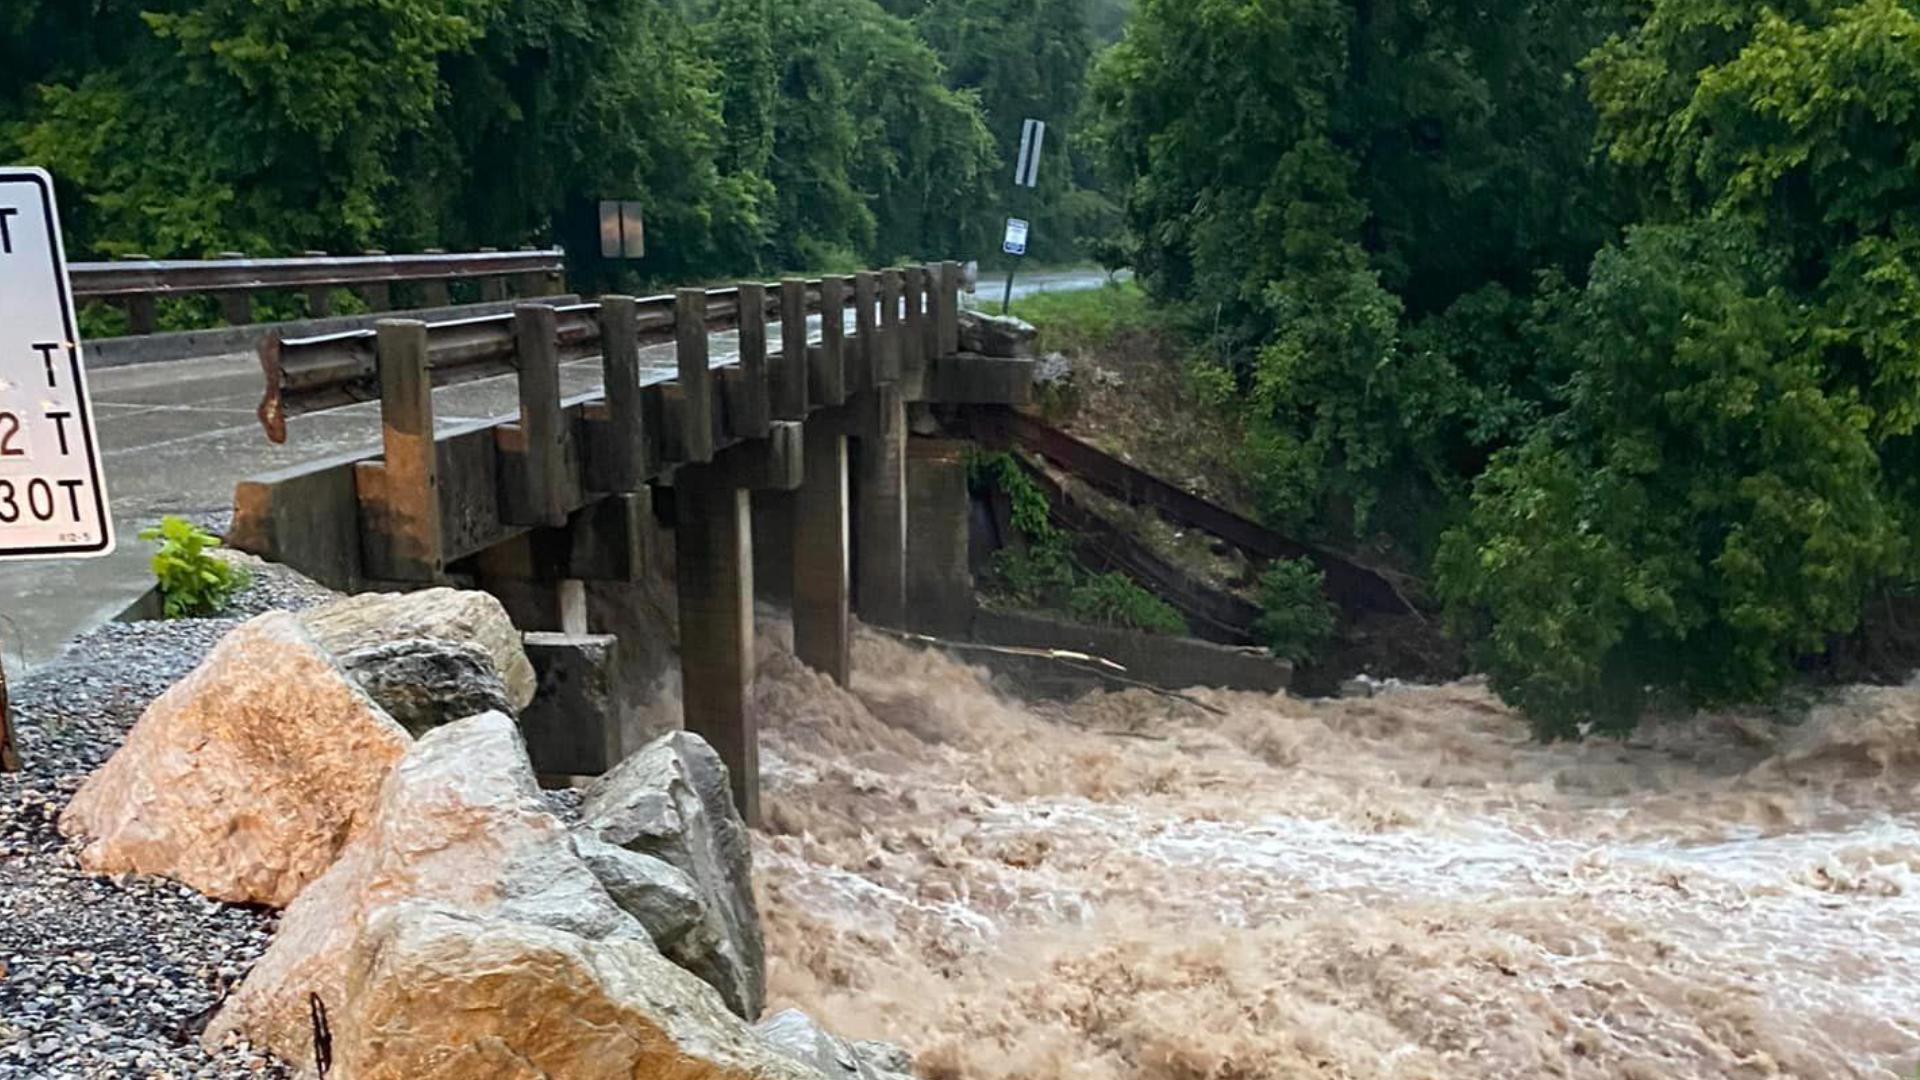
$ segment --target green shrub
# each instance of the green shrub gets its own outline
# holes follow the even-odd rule
[[[1185,634],[1188,628],[1176,610],[1120,572],[1092,573],[1079,565],[1071,553],[1067,536],[1051,522],[1049,501],[1015,456],[1007,452],[973,453],[968,462],[970,487],[976,492],[1001,491],[1010,499],[1012,525],[1025,543],[1025,548],[1010,547],[995,553],[992,563],[995,577],[1008,598],[1023,607],[1062,608],[1082,621],[1169,634]]]
[[[1498,454],[1474,488],[1470,515],[1441,544],[1438,583],[1459,621],[1484,634],[1483,661],[1497,692],[1526,711],[1544,737],[1627,730],[1656,701],[1710,707],[1766,698],[1793,674],[1795,659],[1854,629],[1872,584],[1899,575],[1909,532],[1875,452],[1872,415],[1856,387],[1833,387],[1822,338],[1806,329],[1805,310],[1780,284],[1793,269],[1735,223],[1691,224],[1634,228],[1622,246],[1602,253],[1570,313],[1566,339],[1579,365],[1565,413],[1521,444]]]
[[[159,542],[151,563],[162,596],[165,616],[170,619],[214,615],[225,609],[232,597],[248,580],[243,569],[209,554],[209,550],[219,546],[219,540],[181,517],[167,515],[159,525],[140,530],[139,538]]]
[[[1324,594],[1323,573],[1309,562],[1299,559],[1279,559],[1270,564],[1260,577],[1258,595],[1262,613],[1253,626],[1255,634],[1275,655],[1294,662],[1303,662],[1311,658],[1332,635],[1335,624],[1335,608]]]
[[[968,460],[970,490],[983,493],[997,490],[1007,495],[1011,506],[1011,519],[1014,527],[1031,545],[1044,546],[1064,542],[1051,520],[1047,497],[1028,475],[1018,460],[1009,451],[991,453],[974,452]]]
[[[993,571],[1010,598],[1020,605],[1032,607],[1046,606],[1056,597],[1073,587],[1075,580],[1074,566],[1062,547],[1042,546],[1025,549],[1009,548],[996,552],[992,561]]]
[[[1078,619],[1091,623],[1172,635],[1184,635],[1189,628],[1175,609],[1121,572],[1105,572],[1087,577],[1072,587],[1067,596],[1066,608]]]

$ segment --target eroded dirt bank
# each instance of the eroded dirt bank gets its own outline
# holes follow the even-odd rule
[[[977,673],[946,658],[863,632],[848,693],[793,662],[781,627],[764,628],[758,695],[766,731],[768,830],[757,851],[776,1005],[797,1004],[848,1035],[888,1038],[912,1047],[930,1078],[1014,1078],[1911,1076],[1920,1053],[1920,690],[1851,690],[1795,728],[1732,715],[1663,729],[1631,745],[1538,746],[1486,690],[1466,683],[1359,701],[1313,702],[1201,691],[1224,717],[1139,692],[1099,696],[1051,712],[996,697]]]

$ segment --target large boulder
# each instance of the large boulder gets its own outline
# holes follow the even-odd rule
[[[372,921],[350,978],[351,1011],[335,1030],[335,1058],[340,1077],[404,1080],[469,1080],[476,1077],[513,1078],[731,1080],[824,1080],[821,1073],[771,1047],[692,976],[665,960],[643,939],[595,940],[528,923],[407,904],[386,908]]]
[[[405,730],[379,708],[289,614],[274,611],[251,620],[223,637],[203,663],[151,704],[107,763],[85,782],[60,818],[63,833],[82,839],[81,865],[100,873],[136,872],[169,876],[220,900],[283,906],[326,870],[368,821],[382,782],[413,741]]]
[[[272,944],[209,1028],[210,1039],[236,1032],[292,1061],[308,1061],[311,1049],[310,990],[331,1008],[346,1003],[347,974],[374,912],[403,900],[436,903],[460,911],[527,922],[591,938],[627,936],[645,939],[644,931],[614,904],[573,850],[570,835],[544,805],[513,719],[491,712],[436,729],[424,736],[387,776],[363,836],[286,909]]]
[[[416,737],[444,724],[489,711],[513,712],[516,708],[490,654],[471,642],[422,637],[374,643],[338,656],[341,666],[384,710]]]
[[[475,645],[487,654],[506,688],[514,710],[523,709],[533,700],[536,682],[534,671],[522,646],[521,637],[498,599],[486,593],[442,587],[401,594],[370,593],[344,598],[305,612],[300,616],[319,643],[337,655],[345,656],[376,645],[420,638],[430,638]]]
[[[734,1013],[753,1020],[764,1007],[765,985],[764,945],[752,890],[750,836],[733,803],[727,769],[715,751],[698,736],[678,730],[652,742],[586,788],[579,829],[597,839],[659,860],[681,871],[700,891],[703,924],[666,949],[668,955],[718,990]]]
[[[851,1041],[840,1038],[822,1028],[808,1015],[796,1009],[786,1009],[756,1025],[756,1031],[777,1050],[833,1080],[913,1080],[911,1056],[901,1048],[889,1043],[873,1041]]]
[[[644,928],[615,903],[574,848],[577,839],[545,808],[515,722],[505,714],[489,712],[429,732],[389,774],[369,826],[333,868],[288,907],[272,945],[207,1029],[210,1046],[239,1036],[300,1067],[313,1063],[314,998],[326,1016],[335,1073],[356,1079],[566,1076],[586,1080],[651,1076],[712,1080],[818,1080],[817,1073],[772,1050],[702,982],[660,955]]]
[[[958,317],[960,350],[996,358],[1029,358],[1033,356],[1037,331],[1035,327],[1021,319],[1009,316],[998,316],[970,308],[961,310]]]

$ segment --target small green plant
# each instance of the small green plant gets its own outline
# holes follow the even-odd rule
[[[1089,576],[1069,589],[1067,609],[1080,620],[1090,623],[1136,629],[1171,635],[1183,635],[1188,631],[1185,622],[1175,609],[1122,573],[1108,572]]]
[[[138,534],[141,539],[159,542],[151,562],[159,586],[165,616],[170,619],[213,615],[225,609],[234,594],[246,584],[245,570],[208,553],[221,544],[217,538],[180,517],[167,514],[159,525],[146,528]]]
[[[1010,452],[1000,451],[989,453],[975,452],[968,457],[969,487],[976,492],[1000,491],[1006,494],[1010,502],[1012,524],[1031,546],[1047,546],[1065,543],[1051,520],[1049,503],[1045,494]]]
[[[1332,635],[1335,625],[1333,605],[1324,596],[1322,572],[1307,561],[1298,559],[1279,559],[1269,565],[1259,580],[1258,597],[1263,612],[1254,625],[1254,633],[1275,655],[1294,662],[1302,662],[1311,658]]]
[[[1022,606],[1033,607],[1046,606],[1052,598],[1071,588],[1076,580],[1072,560],[1058,547],[1046,546],[1025,549],[1008,548],[995,552],[992,562],[994,572],[1010,598]]]
[[[978,492],[1000,491],[1009,499],[1011,524],[1025,542],[1025,548],[1006,548],[994,554],[993,573],[1009,598],[1021,606],[1062,608],[1085,622],[1171,634],[1185,634],[1188,628],[1176,610],[1119,571],[1094,574],[1079,565],[1071,553],[1067,536],[1052,523],[1048,499],[1016,457],[1006,452],[972,454],[968,462],[970,487]]]

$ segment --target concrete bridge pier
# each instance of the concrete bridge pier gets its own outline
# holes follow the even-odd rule
[[[803,455],[805,480],[794,496],[792,544],[793,564],[792,610],[795,653],[800,660],[844,686],[850,681],[850,595],[849,506],[846,435],[825,414],[806,423]]]
[[[679,608],[683,716],[685,728],[709,741],[729,768],[737,806],[750,827],[760,821],[757,725],[749,705],[754,668],[751,513],[749,492],[721,476],[687,474],[708,471],[683,469],[675,478],[676,573]]]
[[[907,604],[907,518],[906,425],[904,399],[898,386],[888,382],[857,400],[854,407],[862,423],[857,448],[855,588],[859,613],[870,624],[895,628],[905,628]]]
[[[907,497],[906,582],[909,629],[939,637],[965,637],[970,629],[974,602],[973,583],[969,566],[970,506],[967,472],[967,454],[970,444],[965,441],[917,437],[907,440],[905,463]]]

